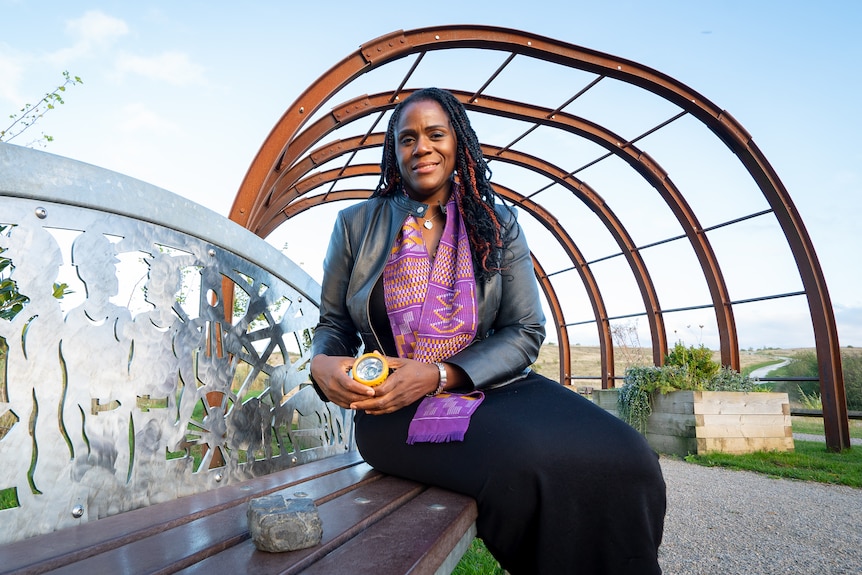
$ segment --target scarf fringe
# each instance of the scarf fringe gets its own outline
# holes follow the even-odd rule
[[[412,445],[416,443],[421,443],[425,442],[434,443],[446,443],[456,441],[463,441],[465,435],[465,431],[445,433],[436,432],[412,434],[408,435],[407,444]]]

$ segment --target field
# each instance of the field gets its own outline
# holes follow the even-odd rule
[[[798,349],[766,349],[747,351],[741,351],[740,363],[743,373],[773,363],[779,363],[784,357],[793,357],[800,353],[813,350],[802,348]],[[572,376],[600,376],[600,348],[596,346],[571,346]],[[619,377],[623,376],[626,368],[632,365],[652,365],[651,348],[616,348],[615,353],[615,374]],[[542,346],[539,357],[533,366],[536,371],[554,380],[559,380],[560,366],[559,348],[555,345],[547,344]],[[576,386],[585,386],[600,387],[598,380],[575,380],[572,384]],[[862,355],[862,349],[842,349],[842,353],[857,353]],[[716,361],[720,361],[720,353],[714,350],[713,357]]]

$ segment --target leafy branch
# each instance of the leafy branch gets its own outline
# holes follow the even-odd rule
[[[47,93],[34,105],[27,103],[16,113],[8,115],[12,123],[0,132],[0,141],[10,142],[31,127],[47,113],[65,102],[62,96],[68,87],[84,83],[79,76],[73,76],[67,71],[63,71],[64,82],[52,91]],[[37,138],[28,144],[52,142],[54,137],[43,133],[41,138]]]

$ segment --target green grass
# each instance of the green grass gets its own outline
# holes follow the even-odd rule
[[[467,551],[455,568],[451,575],[502,575],[504,571],[486,548],[481,539],[476,538],[472,542]]]
[[[15,488],[8,488],[0,490],[0,510],[5,509],[9,509],[19,507],[19,502],[17,496],[17,492]]]
[[[804,417],[796,416],[792,418],[792,424],[793,432],[798,433],[818,435],[824,435],[824,425],[822,417]],[[862,420],[850,420],[850,437],[862,439]]]
[[[719,466],[733,469],[753,471],[775,477],[844,485],[862,489],[862,447],[855,446],[840,453],[829,452],[824,444],[817,442],[795,441],[795,452],[762,452],[740,455],[734,455],[715,453],[687,456],[686,461],[706,466]]]

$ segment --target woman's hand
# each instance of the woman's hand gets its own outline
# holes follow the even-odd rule
[[[315,381],[329,400],[343,408],[356,409],[352,406],[357,402],[374,396],[374,389],[356,381],[348,375],[354,363],[354,359],[350,357],[332,356],[319,354],[312,357],[311,368],[311,373]]]
[[[439,383],[440,375],[437,366],[432,363],[425,363],[409,359],[386,357],[389,367],[394,370],[382,384],[369,389],[373,390],[373,398],[362,398],[352,403],[349,408],[364,411],[369,414],[378,415],[393,412],[417,401],[426,395],[435,391]]]

